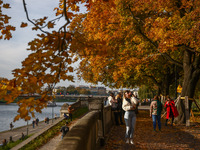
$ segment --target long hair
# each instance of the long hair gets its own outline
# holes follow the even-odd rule
[[[125,97],[125,93],[129,93],[130,91],[131,90],[126,90],[123,94],[123,100]]]

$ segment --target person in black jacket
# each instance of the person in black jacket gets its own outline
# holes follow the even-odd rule
[[[123,125],[124,124],[122,118],[122,117],[124,113],[123,109],[122,108],[122,94],[120,93],[118,93],[116,97],[116,98],[118,105],[117,104],[118,108],[117,106],[118,114],[118,116],[120,120],[121,125]]]
[[[66,125],[62,126],[60,130],[60,132],[62,132],[61,140],[62,138],[63,140],[63,138],[67,133],[69,131],[68,122],[66,122]]]

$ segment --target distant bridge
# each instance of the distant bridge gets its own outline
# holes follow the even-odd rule
[[[92,98],[105,98],[108,96],[96,95],[55,95],[56,98],[61,99],[76,99],[81,98],[79,99]],[[21,98],[26,98],[33,97],[38,98],[42,96],[39,95],[22,95],[18,97]]]

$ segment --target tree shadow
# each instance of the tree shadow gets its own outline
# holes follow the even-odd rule
[[[149,116],[149,111],[140,111],[140,113],[137,117],[136,127],[135,131],[134,140],[135,145],[127,144],[126,145],[124,137],[125,135],[125,125],[115,126],[113,128],[107,141],[105,149],[109,150],[116,149],[122,150],[143,149],[161,149],[165,150],[170,149],[175,149],[179,150],[184,149],[190,150],[188,149],[200,149],[200,134],[199,127],[191,126],[192,127],[178,126],[164,126],[165,120],[166,119],[162,119],[162,128],[161,132],[159,131],[155,132],[153,129],[153,125],[152,120]]]

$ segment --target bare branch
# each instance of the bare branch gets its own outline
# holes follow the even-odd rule
[[[26,6],[25,0],[23,0],[23,4],[26,15],[28,21],[30,22],[35,26],[42,32],[47,33],[45,34],[49,34],[50,33],[41,29],[43,28],[41,28],[31,20],[30,20]]]

